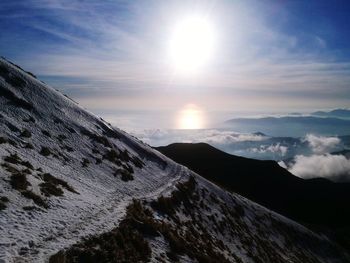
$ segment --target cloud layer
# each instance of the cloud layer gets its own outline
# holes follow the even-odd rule
[[[132,133],[136,136],[152,146],[162,146],[177,142],[190,143],[206,142],[228,153],[258,159],[270,159],[278,161],[280,166],[288,170],[293,174],[302,178],[312,178],[321,177],[330,179],[334,181],[350,181],[350,161],[346,156],[338,154],[329,154],[337,150],[343,150],[349,147],[349,143],[337,137],[328,137],[309,134],[304,138],[287,138],[269,137],[262,134],[245,134],[222,130],[213,129],[209,130],[146,130]]]
[[[188,143],[195,143],[204,142],[210,144],[215,147],[228,153],[252,158],[280,160],[284,158],[289,158],[289,149],[295,150],[296,146],[292,145],[296,142],[302,143],[297,139],[290,138],[289,143],[283,139],[281,140],[270,137],[260,133],[255,133],[251,134],[247,133],[240,133],[224,130],[213,129],[201,130],[163,130],[159,129],[153,130],[148,130],[136,131],[132,133],[145,142],[153,146],[162,146],[177,142]]]
[[[150,144],[153,146],[161,146],[176,142],[188,142],[192,143],[203,142],[208,143],[214,145],[228,145],[241,142],[257,142],[264,141],[270,137],[259,134],[249,134],[237,133],[229,131],[212,129],[204,130],[164,130],[158,129],[152,130],[145,130],[132,133],[145,142]]]
[[[178,130],[156,129],[141,130],[133,130],[132,134],[149,144],[153,146],[164,146],[169,144],[178,142],[187,143],[192,143],[205,142],[221,150],[231,154],[252,158],[266,160],[288,160],[288,165],[295,156],[300,155],[305,156],[318,155],[340,151],[350,147],[350,140],[345,137],[329,137],[309,134],[305,137],[300,138],[284,137],[272,137],[259,133],[241,133],[220,129],[192,130]]]

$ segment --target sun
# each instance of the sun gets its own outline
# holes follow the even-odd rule
[[[186,105],[184,109],[179,112],[178,119],[178,125],[177,125],[179,129],[199,129],[203,128],[204,122],[203,113],[201,109],[197,106],[193,104],[188,104],[190,105]]]
[[[181,20],[177,23],[170,39],[169,52],[170,58],[173,65],[177,71],[190,72],[197,70],[208,62],[213,53],[215,39],[213,26],[207,18],[196,15],[192,15]]]

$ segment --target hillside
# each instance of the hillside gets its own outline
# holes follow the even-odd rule
[[[236,192],[252,200],[299,222],[332,227],[350,227],[350,211],[347,207],[350,202],[350,183],[334,183],[325,179],[313,179],[305,180],[293,175],[273,161],[262,161],[231,155],[221,151],[207,144],[202,143],[196,144],[177,143],[164,147],[157,147],[158,150],[173,160],[186,166],[199,174],[231,191]]]
[[[83,109],[73,101],[38,80],[32,75],[5,60],[0,58],[0,163],[0,262],[173,262],[178,260],[186,262],[349,262],[350,257],[347,252],[325,236],[317,234],[294,222],[236,194],[232,194],[216,186],[184,167],[174,162],[121,130],[113,128],[106,122]]]

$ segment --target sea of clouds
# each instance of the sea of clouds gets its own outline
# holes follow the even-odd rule
[[[349,155],[345,155],[337,152],[350,148],[349,142],[345,141],[340,137],[334,136],[321,136],[313,134],[308,134],[302,138],[280,137],[273,137],[265,135],[261,133],[239,133],[226,130],[215,129],[199,130],[165,130],[156,129],[152,130],[144,130],[132,133],[136,136],[152,146],[164,146],[175,142],[192,143],[205,142],[221,150],[231,154],[252,158],[265,160],[270,159],[277,161],[283,167],[287,169],[295,175],[304,178],[310,178],[319,177],[328,178],[335,181],[350,181],[350,162]]]
[[[169,144],[178,142],[187,143],[191,143],[204,142],[215,145],[225,145],[238,142],[249,141],[262,141],[269,137],[265,135],[257,133],[258,134],[248,134],[232,132],[232,131],[213,129],[189,130],[174,130],[149,129],[136,132],[131,132],[136,136],[145,142],[153,146],[164,146]]]

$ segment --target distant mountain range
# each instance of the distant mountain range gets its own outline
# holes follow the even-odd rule
[[[273,136],[302,137],[309,133],[328,135],[346,135],[350,134],[350,119],[345,119],[330,117],[302,116],[288,116],[284,117],[273,117],[251,118],[236,118],[225,121],[224,126],[238,132],[250,133],[258,131]]]
[[[311,115],[321,117],[330,117],[341,118],[350,119],[350,110],[348,109],[334,109],[336,110],[328,111],[317,111],[311,114]]]
[[[156,149],[175,161],[184,165],[211,181],[225,188],[230,191],[238,193],[258,203],[282,214],[299,222],[308,224],[328,226],[329,227],[350,226],[350,183],[334,183],[326,179],[302,179],[293,175],[273,161],[263,161],[234,156],[221,151],[207,144],[201,143],[194,144],[180,143],[176,143],[163,147],[157,147]]]

